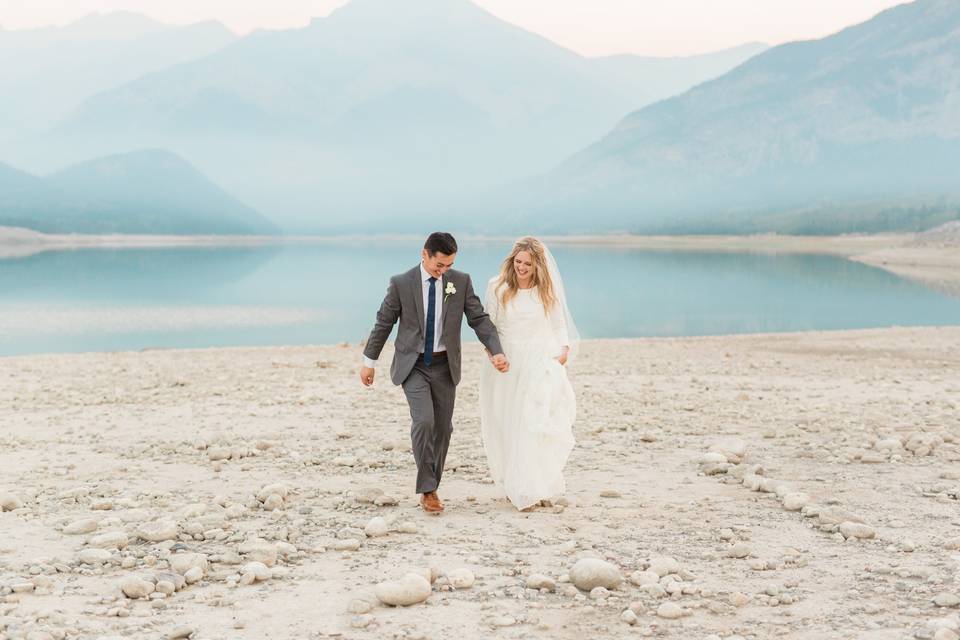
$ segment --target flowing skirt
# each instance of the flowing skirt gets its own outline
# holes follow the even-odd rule
[[[483,368],[480,381],[480,401],[482,437],[492,479],[500,486],[517,509],[527,508],[542,500],[557,497],[565,492],[563,469],[575,443],[572,428],[576,413],[576,399],[565,368],[555,359],[556,345],[550,342],[524,341],[503,344],[510,361],[510,372],[502,374],[489,365]]]

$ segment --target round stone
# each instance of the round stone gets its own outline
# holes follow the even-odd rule
[[[527,588],[539,590],[544,589],[554,593],[556,589],[556,582],[548,576],[541,574],[533,574],[528,576],[525,583]]]
[[[843,537],[847,539],[853,538],[862,539],[871,539],[875,537],[875,532],[873,528],[865,524],[853,522],[844,522],[839,525],[839,530]]]
[[[155,587],[153,583],[136,576],[131,576],[124,580],[121,585],[121,590],[125,596],[132,599],[141,598],[146,598],[155,591]]]
[[[174,521],[167,519],[160,519],[152,522],[141,524],[137,531],[137,536],[146,541],[155,543],[177,539],[179,532],[178,524]]]
[[[408,606],[425,601],[432,592],[431,584],[423,576],[413,573],[409,573],[397,580],[380,582],[374,589],[377,599],[382,603],[393,606]]]
[[[808,504],[810,500],[809,496],[805,493],[801,492],[792,492],[787,494],[783,497],[782,502],[784,509],[788,511],[798,511]]]
[[[657,616],[668,619],[676,619],[682,617],[683,611],[679,605],[673,602],[664,602],[657,608]]]
[[[596,558],[585,558],[578,561],[569,571],[570,579],[577,588],[588,592],[599,586],[614,590],[622,581],[622,577],[618,569],[610,563]]]
[[[946,592],[943,592],[934,597],[933,600],[934,604],[939,607],[951,608],[960,605],[960,597],[954,594]]]
[[[15,495],[11,493],[0,493],[0,511],[12,511],[23,507],[23,502]]]
[[[374,517],[369,521],[364,530],[365,535],[368,537],[379,537],[386,536],[389,531],[388,526],[385,519],[381,517]]]
[[[662,577],[671,574],[675,574],[679,572],[681,568],[678,561],[671,557],[661,557],[652,559],[647,571],[657,574],[658,577]]]
[[[98,522],[96,519],[88,518],[75,521],[64,528],[63,533],[67,535],[79,535],[91,533],[97,530],[98,526]]]
[[[475,581],[475,576],[471,570],[464,568],[456,569],[447,573],[446,576],[451,585],[456,589],[464,589],[472,587]]]
[[[91,548],[81,550],[78,554],[78,560],[82,563],[87,564],[96,565],[108,562],[111,560],[112,556],[111,552],[105,549]]]

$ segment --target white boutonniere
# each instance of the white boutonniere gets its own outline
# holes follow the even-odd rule
[[[447,282],[445,290],[445,294],[444,303],[446,303],[447,299],[452,295],[457,294],[457,290],[452,282]]]

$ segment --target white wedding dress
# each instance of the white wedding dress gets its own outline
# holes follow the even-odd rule
[[[483,367],[480,380],[480,409],[482,436],[491,476],[518,510],[537,504],[540,500],[558,497],[565,492],[563,469],[575,443],[572,430],[576,412],[576,400],[564,366],[555,359],[570,342],[563,310],[558,302],[547,316],[536,288],[519,290],[517,295],[503,308],[494,292],[495,278],[488,287],[485,306],[497,328],[504,351],[510,363],[510,370],[504,375],[490,366]]]

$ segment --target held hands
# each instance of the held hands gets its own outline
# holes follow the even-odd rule
[[[489,357],[491,363],[499,372],[504,373],[508,373],[510,366],[508,360],[503,353],[492,356]]]
[[[374,381],[375,369],[367,367],[362,367],[360,371],[360,378],[363,385],[368,387],[372,385]]]

